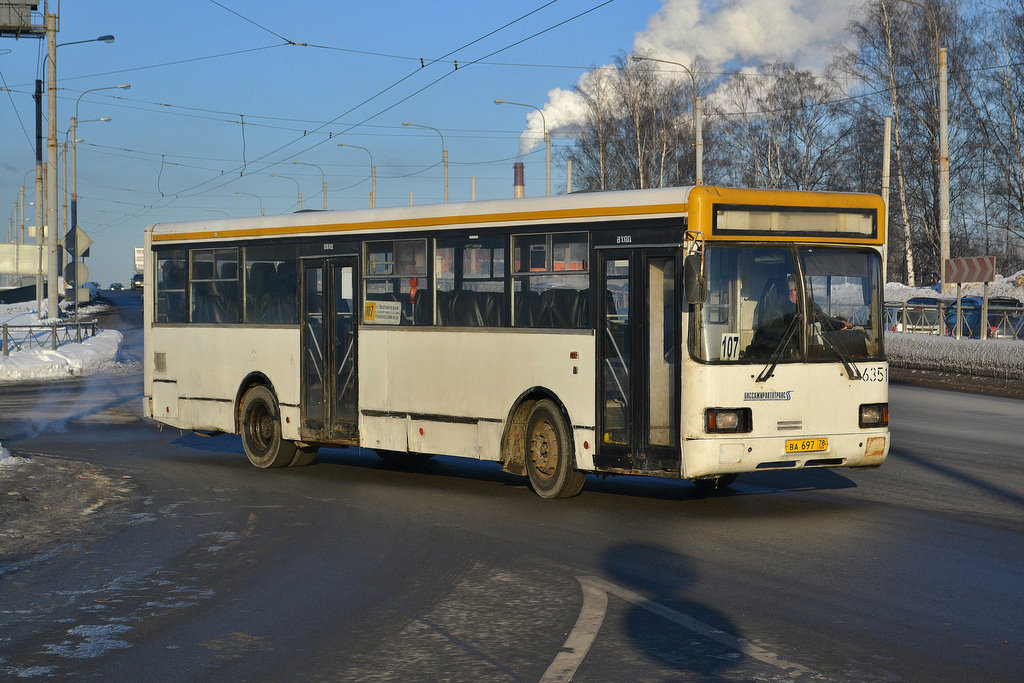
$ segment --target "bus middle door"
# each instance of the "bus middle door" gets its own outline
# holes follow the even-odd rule
[[[599,250],[599,290],[605,293],[598,301],[597,324],[599,365],[597,398],[599,451],[593,460],[599,470],[680,476],[679,382],[681,309],[678,299],[679,250],[670,248],[640,248]]]
[[[357,342],[354,293],[357,259],[354,255],[333,258],[304,260],[302,286],[302,349],[301,390],[302,436],[311,441],[329,441],[358,444],[358,424]]]

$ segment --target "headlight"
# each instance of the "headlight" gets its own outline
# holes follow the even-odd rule
[[[743,433],[752,431],[752,417],[750,408],[707,408],[705,412],[705,430],[709,433]]]
[[[888,403],[879,403],[877,404],[861,404],[859,412],[859,426],[863,428],[888,426]]]

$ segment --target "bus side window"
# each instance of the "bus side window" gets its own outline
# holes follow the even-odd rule
[[[588,239],[586,233],[516,235],[513,239],[513,294],[514,326],[565,329],[579,329],[591,326],[588,263]]]
[[[481,327],[499,327],[507,324],[508,317],[505,307],[505,264],[506,238],[501,236],[491,237],[469,236],[437,239],[435,251],[435,277],[437,282],[438,308],[438,325]]]
[[[431,290],[427,270],[426,239],[392,240],[366,243],[364,250],[364,301],[381,305],[369,307],[362,321],[367,324],[399,325],[404,326],[429,325],[433,322],[426,313],[431,307],[429,299]]]

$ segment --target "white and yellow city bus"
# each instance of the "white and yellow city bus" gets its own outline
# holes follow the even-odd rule
[[[889,448],[887,365],[883,347],[881,258],[884,241],[883,203],[875,195],[751,190],[699,186],[467,203],[324,212],[153,225],[146,230],[145,347],[145,415],[177,428],[239,433],[249,460],[259,468],[309,464],[320,447],[358,445],[395,459],[403,454],[437,454],[495,461],[506,471],[525,476],[541,497],[567,497],[580,492],[587,473],[647,475],[690,479],[706,489],[726,485],[743,472],[816,467],[878,467]]]

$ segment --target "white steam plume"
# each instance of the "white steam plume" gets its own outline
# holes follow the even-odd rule
[[[706,67],[715,72],[759,66],[763,63],[778,60],[791,61],[799,68],[821,68],[830,60],[838,43],[848,38],[844,29],[864,0],[663,0],[662,8],[648,19],[646,29],[634,35],[633,52],[690,65],[698,56]],[[569,130],[582,119],[587,108],[573,89],[556,88],[550,91],[543,109],[549,130]],[[528,126],[520,137],[520,154],[526,154],[544,141],[541,116],[535,111],[526,117]],[[668,71],[671,65],[658,65]],[[582,81],[591,74],[583,74]]]

